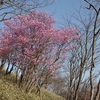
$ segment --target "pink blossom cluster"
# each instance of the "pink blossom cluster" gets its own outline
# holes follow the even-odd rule
[[[5,26],[4,30],[2,32],[2,36],[0,39],[0,56],[1,60],[3,58],[8,59],[8,58],[13,62],[17,62],[21,67],[20,69],[24,72],[26,73],[29,70],[31,70],[31,73],[36,73],[37,71],[40,75],[41,70],[46,69],[43,71],[47,70],[52,74],[53,72],[54,76],[56,72],[60,67],[57,68],[58,65],[59,67],[59,60],[61,61],[62,58],[67,59],[63,57],[65,57],[67,52],[68,52],[68,43],[72,41],[73,39],[77,39],[80,37],[76,35],[77,30],[74,28],[64,28],[66,29],[55,28],[54,24],[55,24],[56,21],[55,20],[52,16],[47,13],[40,12],[36,11],[29,11],[31,12],[27,15],[23,15],[17,16],[8,21],[6,21],[4,22]],[[61,52],[64,51],[64,54]],[[26,72],[24,71],[22,70],[26,70]],[[60,65],[61,67],[61,64]]]

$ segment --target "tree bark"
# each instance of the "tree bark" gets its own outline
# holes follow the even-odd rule
[[[99,80],[97,88],[97,90],[94,100],[100,100],[100,80]]]

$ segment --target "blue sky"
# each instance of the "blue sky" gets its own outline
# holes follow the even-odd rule
[[[74,14],[75,10],[79,10],[81,5],[85,3],[84,2],[83,0],[55,0],[55,2],[51,5],[44,8],[39,8],[38,10],[42,11],[46,11],[52,14],[54,17],[58,22],[58,23],[61,22],[62,18],[63,14],[64,16],[66,12],[67,15],[71,15]]]

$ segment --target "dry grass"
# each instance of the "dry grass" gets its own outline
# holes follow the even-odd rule
[[[40,97],[34,93],[28,94],[24,93],[24,91],[22,91],[22,90],[18,88],[17,84],[16,84],[14,79],[14,75],[4,76],[5,71],[4,73],[4,71],[0,71],[0,100],[40,100]],[[63,98],[52,93],[46,90],[42,89],[41,92],[41,96],[42,100],[65,100]]]

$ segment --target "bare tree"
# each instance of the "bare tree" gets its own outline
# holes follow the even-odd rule
[[[88,92],[90,92],[90,100],[93,100],[95,96],[94,89],[94,83],[97,78],[100,77],[98,73],[94,71],[95,68],[95,71],[98,66],[100,57],[98,56],[100,53],[100,40],[99,42],[100,36],[100,23],[99,25],[100,19],[100,14],[99,16],[100,11],[100,7],[97,5],[100,4],[99,0],[98,3],[93,1],[83,0],[90,5],[88,6],[90,7],[85,7],[88,8],[84,10],[86,10],[86,14],[85,16],[81,13],[81,9],[78,13],[78,15],[75,15],[74,13],[74,19],[77,20],[78,23],[73,23],[71,22],[67,19],[68,23],[66,24],[70,26],[73,25],[77,28],[78,32],[78,34],[81,34],[82,36],[77,42],[77,48],[74,49],[69,56],[69,62],[67,58],[68,63],[67,70],[67,76],[69,80],[68,83],[68,87],[67,96],[66,100],[80,100],[81,97],[79,97],[83,95],[79,93],[83,93],[82,91],[83,89],[81,88],[85,86],[85,83],[89,84],[89,83],[91,84],[85,87],[88,88]],[[66,18],[64,19],[65,21],[66,19]],[[86,98],[85,98],[86,100],[88,99]],[[89,74],[90,71],[90,76]],[[88,94],[83,94],[86,95]],[[99,94],[98,92],[97,94]],[[98,98],[97,100],[99,100]]]
[[[24,13],[25,14],[30,10],[32,10],[38,8],[47,6],[53,3],[54,0],[0,0],[0,22],[2,22],[2,21],[10,19],[11,17],[15,15],[19,15]]]
[[[94,96],[94,90],[93,79],[93,75],[92,75],[94,70],[95,64],[95,47],[97,36],[100,32],[100,27],[98,28],[97,28],[99,17],[100,11],[100,7],[97,9],[92,3],[87,0],[83,0],[89,4],[89,8],[87,9],[91,9],[92,8],[94,10],[95,14],[94,24],[92,25],[94,25],[93,28],[93,32],[92,45],[92,49],[91,47],[92,53],[91,65],[90,72],[90,81],[91,91],[91,95],[90,93],[91,97],[90,95],[90,100],[93,100]]]

